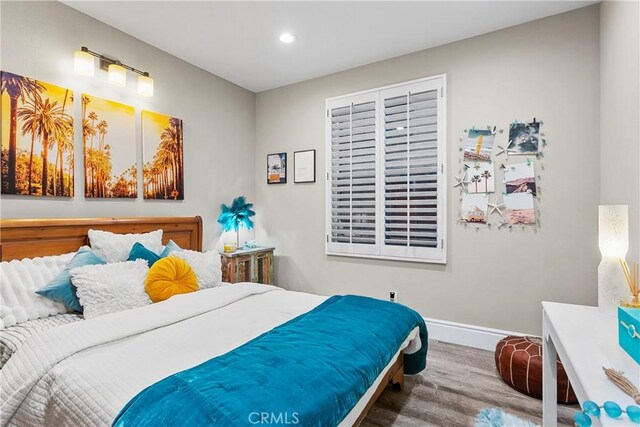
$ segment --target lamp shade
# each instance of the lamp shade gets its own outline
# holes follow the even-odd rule
[[[110,64],[108,67],[108,83],[114,86],[122,87],[126,86],[126,69],[120,65],[114,64]]]
[[[93,56],[87,52],[81,50],[74,52],[74,70],[77,74],[85,76],[93,76],[95,71],[95,60]]]
[[[625,258],[629,246],[628,229],[628,205],[601,205],[599,208],[599,247],[603,257],[620,258]]]
[[[142,75],[138,77],[138,82],[137,91],[139,95],[144,96],[150,97],[154,95],[154,82],[152,78],[148,76]]]

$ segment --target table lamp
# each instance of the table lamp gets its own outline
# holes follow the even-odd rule
[[[613,316],[617,315],[617,308],[621,300],[627,296],[628,290],[623,271],[620,266],[619,260],[625,258],[627,253],[629,244],[628,235],[628,205],[600,205],[599,210],[599,246],[602,258],[598,268],[598,307],[602,313]]]

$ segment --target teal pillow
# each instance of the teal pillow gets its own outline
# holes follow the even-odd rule
[[[138,259],[142,259],[147,261],[149,267],[163,257],[158,255],[154,252],[146,248],[145,246],[138,242],[136,242],[133,246],[129,254],[128,261],[134,261]]]
[[[170,252],[177,251],[182,251],[183,249],[176,244],[173,240],[169,240],[169,241],[160,255],[160,258],[164,258],[170,254]]]
[[[72,284],[70,270],[87,265],[107,264],[94,254],[88,246],[82,246],[62,272],[44,287],[36,291],[37,294],[63,304],[71,310],[82,313],[83,309],[76,294],[76,287]]]

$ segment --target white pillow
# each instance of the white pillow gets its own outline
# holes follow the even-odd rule
[[[71,260],[76,252],[62,255],[31,258],[20,260],[5,261],[0,263],[0,329],[27,321],[67,312],[67,308],[62,304],[36,294],[35,291],[45,286],[62,271]]]
[[[174,256],[183,259],[193,270],[197,278],[198,282],[200,288],[210,288],[216,286],[220,286],[222,283],[221,260],[219,253],[215,250],[205,252],[201,252],[189,250],[178,250],[170,252],[169,256]]]
[[[118,234],[105,231],[89,229],[88,234],[91,248],[96,255],[108,263],[126,261],[133,246],[137,241],[150,250],[159,255],[163,249],[162,240],[163,230],[161,229],[152,232],[140,234]]]
[[[149,269],[146,260],[138,259],[139,260],[99,265],[91,265],[75,268],[70,271],[73,285],[77,287],[77,293],[80,303],[83,307],[84,318],[91,318],[128,309],[141,307],[152,303],[146,292],[144,282]]]

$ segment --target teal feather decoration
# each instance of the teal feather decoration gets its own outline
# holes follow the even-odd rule
[[[244,196],[240,196],[235,198],[230,206],[223,204],[221,206],[221,212],[217,220],[221,225],[225,231],[235,231],[238,233],[242,225],[248,229],[252,229],[254,224],[251,219],[255,214],[252,203],[247,203]],[[237,240],[239,244],[239,235]]]
[[[523,420],[500,409],[496,408],[484,408],[477,416],[475,420],[475,427],[537,427],[535,424],[527,420]]]

